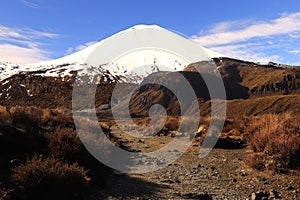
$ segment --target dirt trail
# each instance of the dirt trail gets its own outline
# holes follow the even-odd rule
[[[165,168],[154,172],[142,174],[124,174],[120,173],[111,175],[108,181],[105,191],[99,194],[102,198],[109,199],[205,199],[217,199],[222,200],[226,199],[230,200],[239,199],[251,199],[252,194],[254,199],[262,199],[258,196],[268,195],[270,199],[283,199],[292,200],[300,199],[300,175],[299,171],[291,171],[285,174],[273,174],[270,172],[260,172],[249,168],[245,163],[250,151],[246,148],[242,149],[214,149],[204,158],[199,158],[198,154],[200,147],[195,143],[182,157]],[[127,142],[123,144],[129,148],[137,148],[135,141]],[[161,144],[163,140],[169,140],[169,138],[159,136],[156,141]],[[146,141],[140,146],[141,150],[150,148]],[[152,138],[151,146],[156,142]]]

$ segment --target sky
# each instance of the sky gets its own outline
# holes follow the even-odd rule
[[[300,65],[300,1],[296,0],[187,0],[183,1],[169,0],[87,0],[83,1],[65,0],[2,0],[0,4],[0,61],[8,61],[14,63],[31,63],[58,58],[73,53],[129,27],[139,24],[155,24],[179,33],[201,45],[225,56],[246,60],[265,63],[270,61],[293,65]]]

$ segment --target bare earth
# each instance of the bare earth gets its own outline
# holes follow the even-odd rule
[[[200,147],[196,141],[187,152],[179,159],[165,168],[154,172],[142,174],[127,174],[119,173],[113,174],[109,177],[105,190],[100,193],[98,189],[93,195],[96,199],[195,199],[218,199],[222,200],[226,199],[230,200],[239,199],[281,199],[292,200],[300,199],[300,171],[290,171],[283,174],[268,172],[262,172],[254,170],[245,165],[245,161],[250,152],[247,148],[241,149],[214,149],[204,158],[199,158],[198,154]],[[170,140],[169,136],[157,136],[145,141],[141,142],[137,139],[130,138],[124,139],[124,135],[117,133],[116,136],[121,140],[123,145],[129,149],[136,149],[149,151],[154,146],[155,142],[161,144]],[[266,198],[260,198],[259,196],[264,194],[269,196]]]

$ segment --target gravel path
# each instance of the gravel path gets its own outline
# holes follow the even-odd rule
[[[300,171],[291,171],[285,174],[275,174],[271,172],[261,172],[251,169],[244,164],[250,151],[246,148],[242,149],[214,149],[204,158],[199,158],[198,154],[200,146],[194,143],[182,157],[165,168],[154,172],[142,174],[126,174],[120,173],[112,174],[109,178],[106,189],[99,194],[103,199],[204,199],[228,200],[243,199],[278,199],[295,200],[300,199]],[[128,149],[137,147],[133,141],[129,142],[128,141],[123,143]],[[146,140],[140,148],[150,150]],[[164,140],[170,139],[161,137],[156,140],[160,143]],[[151,146],[155,143],[152,139]]]

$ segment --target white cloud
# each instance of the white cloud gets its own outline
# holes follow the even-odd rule
[[[25,40],[29,40],[41,37],[50,38],[55,38],[59,36],[60,35],[52,33],[37,31],[32,29],[26,28],[20,29],[22,28],[16,28],[4,26],[0,25],[0,40],[3,39],[14,39]]]
[[[249,47],[248,45],[229,45],[225,46],[218,46],[210,48],[212,50],[218,52],[223,52],[223,55],[226,57],[230,57],[239,59],[243,60],[247,60],[251,61],[258,62],[266,63],[271,61],[276,62],[281,62],[282,60],[281,56],[277,55],[273,55],[269,56],[259,51],[254,47],[250,48]]]
[[[21,2],[22,3],[26,6],[31,8],[35,8],[35,9],[40,7],[38,4],[27,0],[20,0]]]
[[[79,45],[76,47],[75,48],[71,47],[66,51],[65,55],[69,55],[76,52],[86,48],[87,47],[92,45],[98,42],[99,41],[92,41],[88,42],[84,44]]]
[[[0,61],[7,61],[15,63],[29,63],[42,61],[47,60],[50,53],[42,48],[43,42],[40,40],[47,39],[53,39],[59,36],[58,34],[48,33],[26,28],[18,28],[8,27],[0,25]]]
[[[225,32],[230,31],[237,30],[242,28],[246,28],[247,26],[248,25],[253,23],[253,21],[249,20],[238,20],[236,21],[226,21],[218,23],[212,26],[212,28],[208,31],[212,34],[214,33],[216,34]]]
[[[296,49],[294,50],[290,50],[289,52],[297,56],[300,55],[300,49]]]
[[[300,32],[300,13],[294,13],[289,15],[285,15],[277,19],[273,20],[269,22],[260,22],[251,25],[243,29],[231,31],[230,30],[224,31],[224,23],[227,24],[226,27],[232,27],[235,22],[224,22],[219,25],[219,27],[215,27],[214,30],[216,33],[211,34],[202,36],[194,36],[192,37],[194,41],[198,42],[203,45],[218,45],[231,43],[245,41],[257,37],[266,37],[276,35],[288,34],[291,33]],[[220,32],[216,32],[217,29],[221,30]]]
[[[273,51],[275,48],[283,50],[289,49],[295,39],[296,40],[300,38],[300,13],[294,13],[290,14],[285,14],[276,19],[268,21],[255,21],[251,20],[243,21],[230,21],[222,22],[217,24],[209,30],[196,35],[192,35],[191,39],[199,44],[223,54],[232,57],[254,61],[264,62],[273,61],[277,62],[284,59],[276,54],[279,54]],[[255,41],[258,45],[250,45]],[[294,53],[287,50],[287,52]]]
[[[6,61],[14,63],[23,63],[21,64],[34,63],[39,62],[47,59],[47,57],[46,57],[49,53],[43,50],[38,48],[34,48],[22,47],[14,45],[8,44],[0,44],[0,60],[2,61]]]

